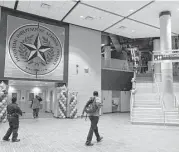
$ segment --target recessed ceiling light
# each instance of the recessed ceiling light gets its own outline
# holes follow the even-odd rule
[[[95,18],[91,16],[88,16],[84,18],[87,20],[93,20]]]
[[[126,29],[128,27],[122,26],[118,27],[116,28],[118,29]]]
[[[80,16],[80,18],[84,18],[84,16]]]
[[[132,12],[135,10],[132,9],[128,11]]]
[[[50,9],[51,5],[44,3],[42,3],[41,6],[43,8]]]

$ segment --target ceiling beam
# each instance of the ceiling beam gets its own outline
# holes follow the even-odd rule
[[[61,21],[63,22],[68,15],[73,11],[80,2],[79,0],[77,3],[76,1],[76,3],[67,13],[62,19]]]
[[[14,10],[17,10],[18,5],[19,1],[20,0],[17,0],[15,1]]]
[[[113,24],[102,31],[105,31],[119,23],[125,19],[128,18],[134,14],[138,12],[146,7],[150,5],[154,2],[156,1],[154,0],[145,5],[140,8],[127,16]]]

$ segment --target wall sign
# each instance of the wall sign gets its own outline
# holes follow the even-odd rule
[[[5,69],[4,76],[7,77],[23,78],[40,79],[63,80],[64,68],[64,54],[65,32],[65,28],[47,24],[43,23],[39,23],[35,21],[20,18],[8,15],[7,18],[7,27],[6,50],[6,54]]]
[[[157,61],[167,61],[168,60],[172,62],[179,62],[179,54],[177,53],[169,53],[171,54],[166,54],[154,55],[154,62]]]

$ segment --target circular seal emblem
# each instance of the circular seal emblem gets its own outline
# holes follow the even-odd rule
[[[9,45],[9,53],[13,62],[18,68],[27,73],[33,75],[45,75],[55,70],[59,64],[61,60],[62,56],[62,46],[60,41],[57,37],[52,31],[45,27],[38,24],[29,24],[21,27],[15,30],[10,37],[8,45]]]

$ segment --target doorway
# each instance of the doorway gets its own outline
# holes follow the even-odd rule
[[[47,113],[49,107],[47,107],[48,103],[47,102],[53,98],[53,89],[51,88],[55,88],[55,83],[53,82],[45,82],[31,81],[13,80],[9,80],[9,86],[8,95],[8,99],[11,100],[13,96],[14,97],[17,97],[17,103],[21,109],[23,113],[23,116],[19,118],[24,119],[28,119],[33,118],[33,115],[32,102],[36,95],[38,95],[42,100],[40,103],[40,109],[39,118],[51,118],[53,117],[52,113]],[[52,90],[52,92],[49,91]]]

